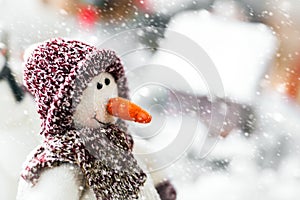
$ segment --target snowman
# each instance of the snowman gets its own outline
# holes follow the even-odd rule
[[[163,179],[158,183],[154,184],[150,174],[146,174],[147,166],[133,156],[133,141],[131,136],[126,133],[127,128],[123,119],[148,124],[151,120],[151,116],[144,110],[128,100],[128,89],[124,69],[118,57],[111,50],[101,50],[78,41],[59,39],[53,39],[40,44],[32,53],[25,65],[24,81],[27,88],[33,94],[38,105],[38,112],[42,121],[42,128],[40,134],[44,137],[44,141],[28,157],[21,175],[17,198],[18,200],[53,199],[57,200],[110,199],[130,199],[169,200],[176,199],[176,192],[170,182]]]

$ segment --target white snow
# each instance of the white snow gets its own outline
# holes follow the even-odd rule
[[[32,97],[26,93],[25,99],[21,103],[17,103],[8,85],[7,81],[1,79],[0,84],[1,97],[0,100],[0,162],[0,199],[14,199],[16,194],[17,187],[17,183],[23,162],[25,161],[27,155],[39,142],[39,138],[40,122],[36,110],[35,104]]]
[[[181,181],[182,177],[180,179],[176,185],[179,189],[179,200],[186,200],[184,199],[195,200],[202,199],[217,200],[221,199],[226,200],[238,200],[242,199],[249,200],[257,199],[280,200],[286,199],[291,200],[295,200],[299,199],[300,193],[297,185],[299,185],[299,158],[293,155],[287,157],[278,170],[270,168],[261,168],[256,161],[257,157],[256,145],[260,141],[256,141],[254,137],[249,139],[243,138],[239,134],[233,133],[230,137],[219,142],[211,154],[205,159],[207,160],[198,161],[198,163],[208,162],[217,159],[226,159],[230,160],[230,163],[226,170],[213,170],[209,169],[198,173],[196,180],[190,182],[188,181]],[[177,163],[172,169],[175,171],[182,168],[186,170],[189,166],[192,171],[196,171],[197,161],[192,164],[182,161]],[[191,175],[186,174],[182,176],[191,176]],[[265,149],[269,149],[266,145]],[[182,173],[180,169],[178,173]],[[178,176],[175,172],[175,177]]]

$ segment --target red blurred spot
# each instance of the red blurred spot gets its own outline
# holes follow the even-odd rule
[[[90,5],[83,5],[85,6],[81,6],[81,8],[79,10],[78,17],[78,21],[80,25],[84,28],[86,28],[90,29],[94,27],[99,17],[99,15],[96,8]]]

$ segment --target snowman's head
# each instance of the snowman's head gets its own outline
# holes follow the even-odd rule
[[[72,129],[74,125],[78,127],[85,127],[96,128],[104,124],[116,122],[117,118],[144,123],[151,122],[151,116],[145,111],[128,100],[128,92],[127,81],[124,68],[120,60],[112,50],[100,50],[95,47],[85,44],[79,41],[56,38],[44,42],[35,47],[26,60],[24,74],[24,84],[34,97],[38,105],[38,112],[42,121],[42,134],[49,135],[59,134],[64,130]]]

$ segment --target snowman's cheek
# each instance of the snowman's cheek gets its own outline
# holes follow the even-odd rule
[[[88,120],[92,118],[94,112],[92,108],[90,106],[86,106],[81,104],[81,105],[78,106],[74,114],[74,121],[77,125],[78,124],[84,125]]]

